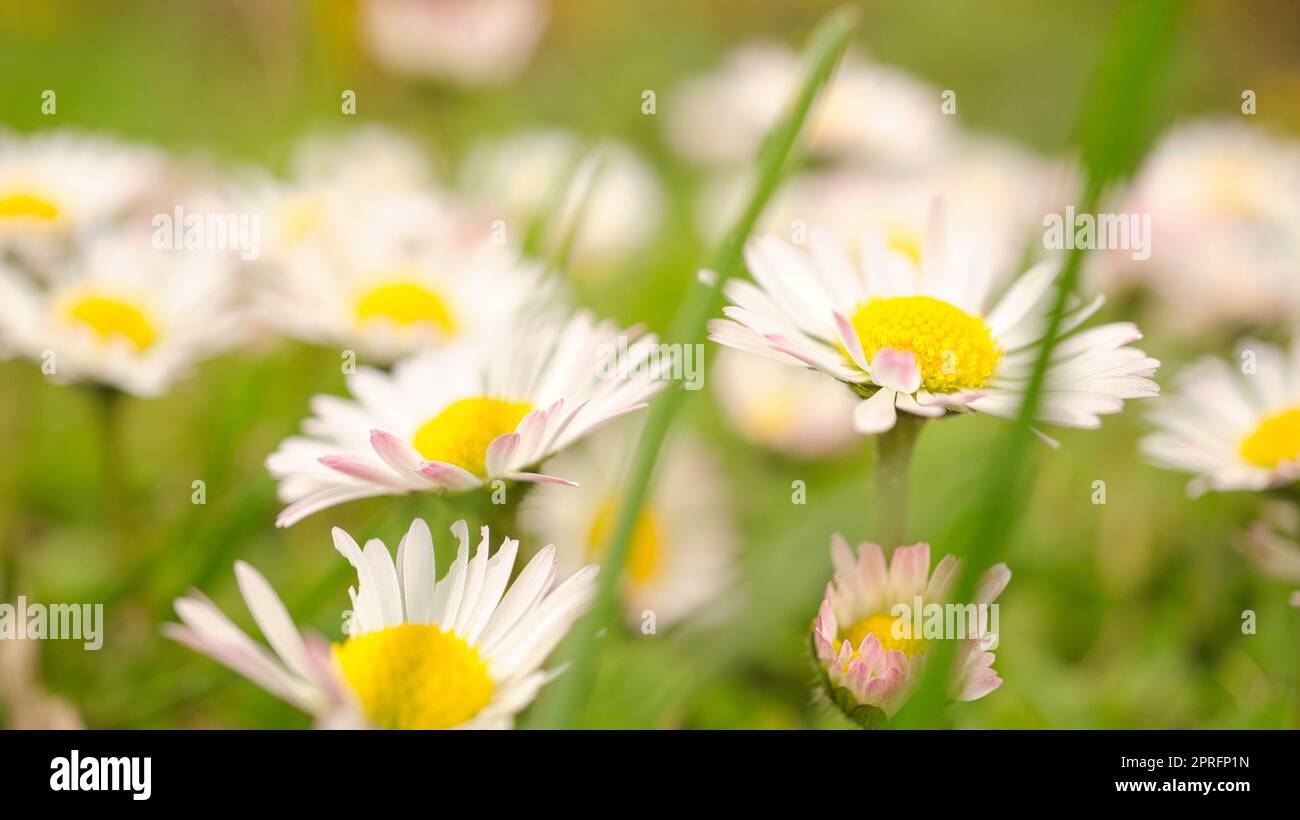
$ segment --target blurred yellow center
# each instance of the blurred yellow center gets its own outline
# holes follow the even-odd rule
[[[35,195],[23,192],[17,192],[8,194],[0,195],[0,219],[9,218],[25,218],[49,221],[57,219],[60,213],[58,206],[46,199]]]
[[[1254,172],[1254,163],[1248,160],[1232,157],[1223,157],[1207,164],[1205,171],[1205,183],[1214,207],[1222,214],[1232,217],[1248,217],[1259,213],[1264,203],[1257,184],[1259,175]]]
[[[477,397],[458,400],[450,404],[416,431],[412,445],[427,460],[454,464],[480,477],[486,477],[486,450],[493,440],[502,435],[511,433],[532,409],[531,404],[487,397]]]
[[[443,729],[458,726],[477,715],[491,700],[493,685],[486,666],[476,649],[460,638],[436,625],[407,623],[368,633],[333,646],[333,652],[347,681],[360,703],[367,718],[377,727],[389,729]]]
[[[634,584],[647,583],[654,575],[659,564],[661,540],[658,526],[650,509],[643,509],[635,523],[627,558],[627,575]],[[588,544],[588,557],[596,561],[601,560],[608,546],[618,509],[615,499],[611,498],[601,504],[592,522]]]
[[[356,304],[356,316],[362,322],[381,318],[403,326],[419,324],[433,325],[450,334],[455,329],[453,319],[444,300],[435,292],[419,284],[398,281],[384,284],[362,294]]]
[[[910,657],[922,653],[925,649],[925,640],[919,637],[905,638],[894,638],[894,624],[901,619],[885,614],[875,614],[852,624],[836,647],[838,652],[844,640],[848,640],[855,659],[858,655],[857,649],[868,635],[875,635],[882,649],[886,651],[898,650],[903,652]]]
[[[144,350],[154,344],[157,336],[155,328],[146,315],[141,309],[123,300],[104,296],[88,296],[72,303],[66,309],[66,314],[69,319],[91,329],[105,342],[114,339],[125,339],[138,350]]]
[[[1002,357],[1002,351],[984,321],[946,302],[927,296],[909,296],[873,299],[858,309],[851,322],[861,342],[868,363],[883,347],[914,353],[922,378],[922,386],[932,392],[946,392],[981,387],[987,382]]]
[[[1293,461],[1300,457],[1300,408],[1293,408],[1265,419],[1258,428],[1241,442],[1240,451],[1243,458],[1252,464],[1271,469],[1284,462]]]
[[[321,221],[324,209],[322,204],[318,199],[308,196],[301,196],[293,199],[282,206],[279,214],[281,231],[285,239],[293,243],[301,242],[313,232]]]

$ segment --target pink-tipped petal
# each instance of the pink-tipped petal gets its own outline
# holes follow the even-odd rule
[[[318,462],[343,474],[365,481],[388,486],[401,486],[392,480],[391,474],[358,458],[344,455],[328,455],[320,458]]]
[[[911,351],[903,351],[892,348],[881,348],[870,363],[869,371],[871,380],[874,384],[908,394],[915,393],[921,387],[921,373],[917,364],[915,354]]]
[[[419,466],[417,472],[422,476],[443,488],[455,492],[468,490],[479,486],[483,483],[478,477],[459,466],[444,462],[425,462]]]
[[[895,401],[897,394],[893,389],[882,387],[869,398],[859,403],[854,409],[853,418],[854,427],[857,432],[868,435],[883,433],[893,428],[896,422]]]

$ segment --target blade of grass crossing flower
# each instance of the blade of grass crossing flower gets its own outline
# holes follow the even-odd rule
[[[1094,213],[1108,185],[1135,168],[1152,133],[1148,123],[1158,76],[1172,43],[1175,4],[1170,0],[1125,6],[1097,70],[1081,114],[1079,136],[1087,179],[1078,213]],[[1084,248],[1072,249],[1057,284],[1056,299],[1025,397],[1014,423],[1000,439],[984,476],[979,512],[960,538],[965,565],[951,598],[958,602],[971,601],[981,573],[997,560],[1014,529],[1019,507],[1030,491],[1032,426],[1061,324],[1079,275]],[[927,665],[925,675],[914,696],[890,723],[895,728],[939,725],[943,720],[949,678],[957,647],[956,641],[938,641]]]
[[[658,454],[673,419],[685,395],[680,387],[666,391],[654,402],[632,461],[627,491],[602,562],[598,590],[590,614],[575,627],[559,656],[570,661],[569,669],[546,690],[530,716],[530,725],[555,728],[574,726],[594,678],[598,631],[613,623],[618,604],[618,589],[634,526],[647,495]],[[710,268],[716,275],[709,284],[693,287],[674,318],[669,338],[687,344],[702,344],[706,337],[708,320],[720,309],[722,284],[741,269],[743,246],[781,180],[789,157],[817,97],[828,82],[843,53],[858,16],[856,10],[844,6],[827,17],[813,34],[810,63],[803,86],[789,112],[768,136],[757,159],[758,176],[748,204],[735,227],[717,253]]]

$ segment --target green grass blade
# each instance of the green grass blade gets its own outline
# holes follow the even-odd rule
[[[545,691],[531,715],[531,725],[554,728],[573,728],[594,678],[598,631],[617,622],[618,590],[635,522],[645,501],[660,448],[686,393],[678,385],[663,393],[653,404],[632,462],[628,486],[602,565],[596,598],[590,614],[576,626],[559,655],[570,660],[570,668]],[[758,157],[758,177],[747,206],[732,232],[718,251],[710,267],[717,274],[714,282],[693,288],[675,318],[668,338],[687,344],[701,344],[706,340],[708,320],[718,313],[721,303],[721,289],[726,280],[741,271],[743,247],[781,179],[796,141],[821,90],[826,86],[844,51],[858,16],[855,10],[844,6],[826,17],[812,37],[812,59],[802,89],[784,120],[769,135]]]

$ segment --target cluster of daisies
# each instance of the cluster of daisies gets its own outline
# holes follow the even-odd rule
[[[625,145],[606,141],[589,150],[567,132],[532,131],[483,142],[468,155],[457,183],[438,182],[419,145],[382,128],[305,141],[284,178],[250,170],[215,184],[153,149],[80,133],[0,134],[0,351],[31,357],[55,381],[89,381],[144,397],[160,395],[203,358],[273,332],[340,351],[363,362],[346,375],[348,396],[316,395],[300,430],[265,459],[284,507],[275,523],[283,528],[342,503],[378,496],[467,493],[502,482],[527,487],[517,523],[546,547],[526,552],[516,540],[454,524],[455,560],[437,579],[433,533],[417,518],[395,549],[333,530],[334,546],[358,573],[343,641],[301,632],[265,577],[241,561],[235,568],[240,591],[268,646],[249,637],[198,591],[178,601],[169,636],[224,663],[329,727],[508,727],[550,678],[545,660],[592,601],[637,431],[635,415],[666,385],[665,361],[607,371],[600,354],[626,341],[649,355],[656,337],[568,309],[554,260],[574,272],[611,270],[653,240],[664,195],[650,167]],[[744,253],[750,279],[727,282],[728,305],[708,333],[720,347],[715,386],[722,412],[741,437],[796,459],[835,456],[862,436],[889,435],[902,414],[924,420],[973,413],[1010,417],[1019,411],[1048,328],[1062,262],[1025,242],[1043,213],[1071,199],[1071,169],[992,140],[954,132],[934,88],[853,54],[808,126],[815,169],[794,175]],[[1186,370],[1181,394],[1159,406],[1144,451],[1157,462],[1194,473],[1193,490],[1267,490],[1300,478],[1300,353],[1250,341],[1241,374],[1213,361]],[[916,689],[934,641],[897,635],[896,604],[948,602],[962,564],[950,554],[932,565],[929,544],[851,547],[837,535],[830,550],[835,572],[811,626],[811,647],[835,703],[892,716]],[[738,549],[721,472],[698,440],[672,440],[633,531],[619,587],[626,622],[675,623],[698,613],[726,592]],[[744,167],[798,83],[799,60],[781,46],[743,48],[715,73],[689,81],[666,118],[666,141],[709,172],[698,204],[700,233],[716,235],[748,182]],[[1290,175],[1249,174],[1255,147],[1206,128],[1160,149],[1130,195],[1173,225],[1182,247],[1218,229],[1225,259],[1247,259],[1251,241],[1296,241],[1293,214],[1254,186],[1289,185]],[[1157,361],[1133,345],[1143,337],[1133,322],[1092,323],[1099,297],[1069,303],[1036,406],[1040,425],[1092,429],[1131,400],[1155,397]],[[546,18],[543,4],[477,4],[376,1],[363,4],[369,43],[395,70],[438,73],[437,61],[401,50],[404,39],[459,24],[517,43],[534,43]],[[158,215],[254,215],[257,253],[246,247],[159,247]],[[992,633],[963,637],[947,688],[952,699],[973,700],[998,688]],[[1271,565],[1300,581],[1300,560],[1273,527],[1256,538]],[[1010,581],[1001,564],[982,575],[973,604],[992,604]],[[1159,237],[1156,264],[1201,263],[1205,281],[1221,274],[1210,252],[1164,257]],[[451,63],[478,66],[481,82],[504,66],[475,54]],[[1273,145],[1267,163],[1294,170],[1294,147]],[[1187,176],[1198,148],[1228,161]],[[541,224],[537,255],[523,253],[525,233]],[[1262,286],[1285,277],[1254,268]]]

